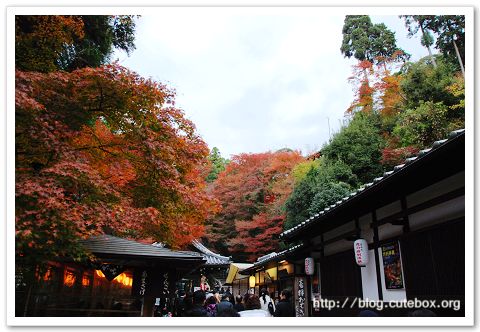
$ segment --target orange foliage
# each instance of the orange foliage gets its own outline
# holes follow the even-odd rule
[[[84,26],[83,22],[79,16],[45,15],[18,15],[15,17],[16,27],[15,38],[16,48],[17,64],[22,63],[21,70],[31,71],[40,69],[44,72],[49,72],[55,70],[56,66],[55,62],[64,45],[72,43],[74,39],[82,39],[84,36]]]
[[[28,247],[37,252],[46,251],[54,248],[58,238],[68,241],[99,233],[108,232],[127,237],[165,242],[174,248],[178,248],[203,235],[205,219],[217,210],[216,201],[206,193],[206,184],[200,170],[208,154],[208,147],[196,133],[194,124],[185,118],[182,111],[174,107],[174,92],[159,83],[145,79],[126,69],[114,64],[95,69],[87,68],[70,73],[56,72],[48,74],[16,72],[16,229],[18,249],[23,252]],[[68,254],[59,249],[53,254]]]
[[[208,240],[216,246],[217,250],[221,250],[221,243],[228,244],[230,250],[227,254],[232,254],[240,260],[253,259],[258,256],[278,249],[278,236],[281,232],[285,213],[284,204],[293,189],[294,180],[290,173],[295,165],[304,160],[300,153],[295,151],[280,151],[275,153],[241,154],[233,157],[224,172],[220,173],[212,192],[221,204],[221,209],[217,216],[211,219],[207,228]]]

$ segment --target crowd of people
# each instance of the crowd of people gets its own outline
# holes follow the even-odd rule
[[[288,289],[283,290],[277,300],[271,298],[266,290],[262,289],[259,296],[255,294],[247,293],[243,295],[238,295],[234,297],[231,293],[227,292],[221,295],[219,293],[207,292],[200,290],[182,295],[179,305],[179,316],[190,317],[287,317],[295,317],[295,312],[291,300],[292,292]]]

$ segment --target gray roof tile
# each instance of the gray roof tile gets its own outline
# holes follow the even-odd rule
[[[196,240],[195,239],[192,243],[192,244],[196,249],[200,251],[199,255],[200,255],[206,259],[206,264],[204,265],[221,265],[230,264],[232,261],[230,257],[223,256],[213,252],[203,245],[200,241]]]
[[[428,153],[434,149],[444,144],[450,139],[454,138],[460,135],[465,133],[465,129],[460,129],[450,133],[447,139],[440,140],[433,143],[432,147],[422,150],[415,156],[406,159],[404,164],[396,165],[393,170],[385,172],[382,177],[378,177],[373,180],[373,182],[367,183],[357,190],[352,192],[340,200],[321,211],[320,215],[327,213],[332,208],[345,202],[354,196],[363,191],[367,188],[385,179],[385,177],[389,176],[402,169],[405,165],[409,164],[414,161]],[[309,218],[304,222],[294,227],[287,230],[279,235],[282,236],[295,230],[299,228],[304,226],[314,222],[319,215],[315,214],[314,216]]]
[[[81,241],[81,244],[89,251],[96,255],[119,255],[127,257],[130,256],[142,257],[152,259],[160,258],[171,259],[200,260],[203,258],[197,256],[192,252],[174,251],[169,249],[142,243],[108,235],[99,235]]]

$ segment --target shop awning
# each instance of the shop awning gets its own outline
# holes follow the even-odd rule
[[[231,285],[234,280],[241,279],[241,277],[245,277],[242,275],[238,273],[240,272],[252,266],[253,266],[253,264],[245,263],[231,263],[229,268],[229,272],[227,277],[226,280],[225,285]]]

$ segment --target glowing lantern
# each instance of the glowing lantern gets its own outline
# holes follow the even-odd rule
[[[256,280],[254,275],[253,275],[249,277],[249,284],[250,288],[254,288],[256,283]]]
[[[119,275],[115,278],[115,282],[116,281],[119,283],[123,283],[123,282],[125,278],[126,277],[124,273],[123,273]]]
[[[105,276],[102,271],[98,270],[96,270],[97,277],[98,276],[102,278],[105,278]]]
[[[72,287],[75,284],[76,278],[75,274],[73,272],[66,270],[64,276],[64,285],[68,287]]]
[[[52,272],[51,268],[48,268],[48,269],[43,277],[43,280],[46,281],[50,281],[52,278]]]
[[[306,257],[308,258],[305,258],[305,273],[308,275],[313,275],[314,273],[314,259],[310,257]]]
[[[368,253],[368,244],[366,240],[364,239],[359,239],[354,242],[354,249],[355,257],[357,265],[358,265],[363,267],[367,265],[369,260]]]
[[[86,286],[85,287],[90,285],[90,277],[87,275],[83,275],[82,282],[82,286]]]

